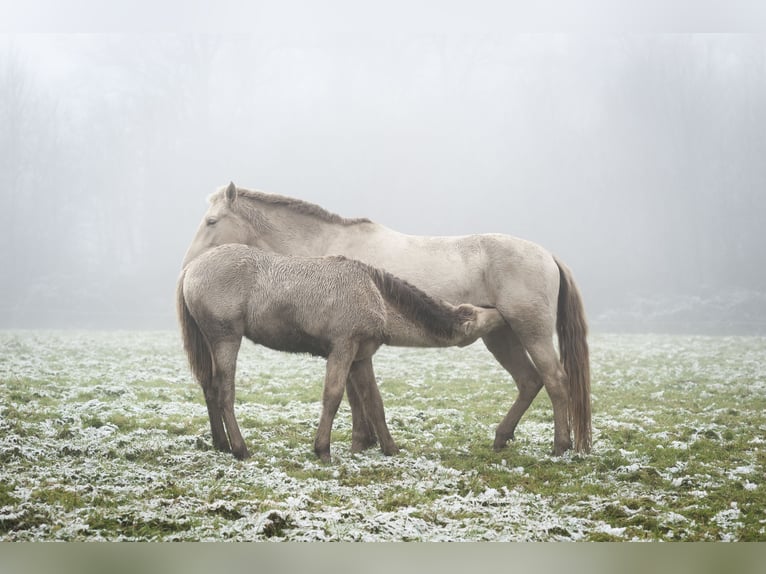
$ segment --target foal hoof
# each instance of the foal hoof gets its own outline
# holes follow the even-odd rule
[[[213,444],[213,448],[219,452],[228,453],[232,452],[228,441],[224,442],[216,442],[214,439]],[[198,445],[202,444],[201,443],[200,439],[198,439]]]
[[[568,451],[572,449],[572,445],[570,441],[570,443],[562,445],[554,445],[552,455],[556,457],[564,455]]]
[[[400,450],[398,446],[394,445],[393,446],[386,448],[381,448],[382,451],[385,456],[392,456],[398,454],[399,454]]]
[[[239,460],[245,460],[250,457],[250,453],[246,447],[243,447],[245,448],[235,450],[231,453]]]
[[[373,447],[377,444],[377,439],[374,437],[357,440],[352,440],[351,451],[352,453],[356,454]]]
[[[315,447],[314,451],[315,453],[322,463],[330,463],[331,461],[330,448],[324,449],[320,449]]]
[[[495,452],[499,452],[507,448],[509,441],[514,440],[513,434],[509,437],[496,436],[493,445],[493,449]]]

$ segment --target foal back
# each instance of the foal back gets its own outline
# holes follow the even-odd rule
[[[280,351],[307,353],[326,358],[336,341],[352,338],[382,342],[385,322],[385,307],[380,294],[367,274],[353,262],[340,258],[309,258],[280,256],[239,244],[227,244],[208,251],[190,263],[186,270],[183,287],[187,305],[202,330],[211,337],[246,337],[255,343]]]

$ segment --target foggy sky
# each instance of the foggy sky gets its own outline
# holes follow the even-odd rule
[[[504,34],[498,31],[442,34],[407,26],[369,35],[335,13],[324,19],[262,34],[184,34],[0,35],[0,175],[0,215],[6,242],[0,251],[2,306],[0,327],[75,324],[114,326],[173,326],[172,294],[180,263],[213,190],[231,180],[241,186],[303,198],[345,216],[365,216],[400,231],[421,234],[506,233],[537,241],[564,259],[576,273],[592,320],[627,319],[623,312],[699,300],[703,310],[733,308],[739,322],[763,310],[766,274],[756,263],[766,239],[762,222],[766,209],[766,38],[757,35],[659,34]]]

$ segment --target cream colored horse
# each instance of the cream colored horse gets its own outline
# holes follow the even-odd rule
[[[483,309],[467,304],[456,306],[435,300],[408,283],[361,262],[340,257],[307,257],[283,256],[240,244],[224,244],[206,252],[192,261],[184,269],[177,285],[177,310],[185,347],[192,371],[202,387],[207,404],[214,446],[241,459],[249,455],[234,413],[236,359],[243,338],[280,351],[309,353],[327,358],[322,412],[315,440],[315,452],[324,461],[330,461],[330,435],[333,421],[348,381],[349,395],[357,393],[356,417],[365,416],[379,440],[383,451],[387,456],[398,451],[387,427],[383,406],[374,377],[371,358],[381,345],[438,347],[469,344],[505,322],[495,309]],[[352,432],[352,452],[371,446],[371,436]]]
[[[552,403],[554,418],[553,453],[559,455],[574,446],[577,451],[589,451],[591,444],[590,376],[586,321],[581,296],[569,269],[552,254],[537,244],[508,235],[490,234],[449,237],[412,236],[400,233],[365,219],[347,219],[331,213],[318,206],[293,198],[236,188],[233,183],[211,195],[209,207],[185,256],[184,265],[211,247],[225,243],[243,243],[281,254],[316,255],[341,254],[383,269],[415,285],[430,295],[451,302],[498,308],[506,323],[483,338],[485,345],[516,382],[519,392],[518,397],[496,429],[494,449],[502,449],[513,436],[518,423],[541,388],[545,387]],[[553,338],[558,333],[559,355],[554,347]]]

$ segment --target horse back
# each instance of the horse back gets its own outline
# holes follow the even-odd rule
[[[214,248],[189,263],[184,283],[189,299],[189,307],[203,330],[212,331],[211,336],[245,336],[255,343],[280,351],[327,357],[335,344],[342,339],[377,340],[382,338],[385,315],[384,304],[368,273],[355,262],[335,257],[324,258],[275,255],[246,245],[232,244]]]
[[[363,226],[357,231],[350,231],[331,247],[332,251],[363,261],[409,282],[431,295],[455,304],[468,303],[483,307],[495,307],[509,293],[516,293],[522,298],[552,289],[554,303],[558,285],[558,269],[550,252],[537,244],[517,237],[501,234],[479,234],[460,236],[423,236],[402,234],[377,224]]]
[[[385,320],[385,305],[367,271],[354,261],[336,257],[277,257],[274,268],[262,287],[267,287],[268,294],[254,296],[250,302],[248,338],[266,346],[288,352],[304,352],[326,357],[338,341],[354,338],[360,341],[381,339]]]

